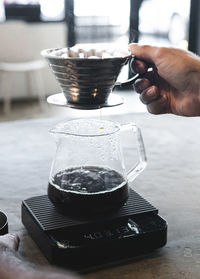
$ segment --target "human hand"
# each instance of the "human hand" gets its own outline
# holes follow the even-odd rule
[[[136,92],[140,93],[140,98],[143,103],[146,104],[149,112],[155,114],[170,113],[183,116],[200,116],[200,58],[193,53],[179,49],[173,48],[155,47],[146,45],[130,44],[129,49],[132,55],[136,56],[131,65],[131,68],[134,73],[142,74],[142,78],[136,80],[134,85]]]
[[[18,235],[14,234],[5,234],[7,235],[0,236],[0,249],[3,248],[3,249],[8,248],[14,250],[16,250],[17,252],[18,248],[20,239],[19,239]]]

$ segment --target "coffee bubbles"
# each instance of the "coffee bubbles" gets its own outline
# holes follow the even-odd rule
[[[68,214],[73,213],[82,214],[83,212],[91,214],[106,212],[118,209],[120,207],[125,203],[128,198],[128,186],[126,181],[123,176],[114,170],[107,168],[98,167],[94,166],[85,166],[81,167],[70,168],[59,172],[50,180],[48,188],[48,194],[50,199],[56,207],[57,207]]]

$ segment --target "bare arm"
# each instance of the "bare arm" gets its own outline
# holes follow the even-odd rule
[[[3,279],[16,279],[14,278],[21,279],[81,279],[78,275],[58,269],[52,268],[53,269],[48,268],[44,268],[39,266],[34,265],[25,261],[18,255],[17,251],[19,242],[19,238],[15,235],[8,234],[4,236],[0,236],[0,278]]]

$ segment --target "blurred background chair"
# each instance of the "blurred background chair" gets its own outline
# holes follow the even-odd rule
[[[62,47],[66,45],[65,32],[65,25],[61,23],[51,23],[47,24],[35,23],[29,23],[21,21],[10,21],[0,24],[0,39],[1,43],[0,60],[0,95],[3,101],[3,109],[5,113],[9,113],[11,106],[11,99],[37,97],[42,108],[44,104],[45,95],[49,94],[49,87],[46,91],[46,84],[50,85],[53,84],[51,93],[56,93],[59,91],[58,87],[54,85],[54,77],[47,75],[49,70],[45,61],[41,58],[40,53],[42,49],[53,47]],[[57,92],[53,92],[55,87],[56,87]]]
[[[1,86],[1,90],[3,95],[3,99],[4,105],[3,109],[5,114],[7,114],[10,112],[11,104],[11,91],[12,85],[15,89],[12,78],[14,73],[20,72],[25,74],[25,76],[27,83],[27,95],[29,95],[30,96],[33,90],[33,86],[36,90],[41,107],[42,108],[44,104],[45,95],[42,74],[41,69],[42,69],[47,66],[46,65],[43,60],[34,60],[36,61],[19,62],[15,63],[7,62],[0,63]]]

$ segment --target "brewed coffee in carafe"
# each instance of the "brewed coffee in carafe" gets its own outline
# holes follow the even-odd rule
[[[48,195],[53,204],[60,210],[67,214],[86,215],[101,214],[119,209],[128,199],[128,183],[134,179],[144,168],[146,164],[146,158],[142,138],[139,130],[134,124],[120,125],[109,121],[92,119],[80,119],[58,124],[52,131],[55,135],[57,140],[57,148],[50,175],[48,189]],[[137,134],[139,157],[139,163],[127,174],[125,168],[123,156],[121,148],[120,136],[121,130],[130,129]]]
[[[79,213],[83,210],[88,213],[99,213],[107,211],[111,211],[116,209],[123,205],[126,201],[128,197],[128,185],[124,177],[117,172],[111,169],[101,167],[89,166],[85,166],[81,167],[76,167],[67,169],[56,174],[53,179],[51,183],[49,183],[48,192],[50,198],[53,203],[58,207],[65,210],[65,208],[71,212]]]

